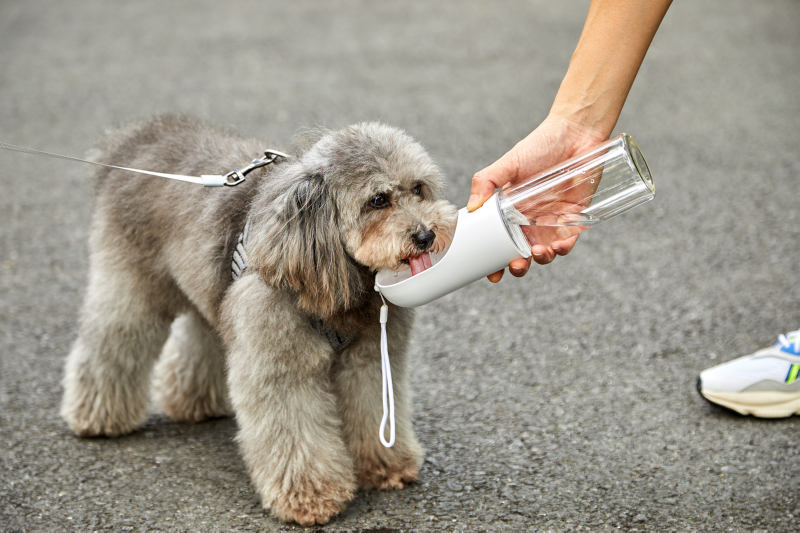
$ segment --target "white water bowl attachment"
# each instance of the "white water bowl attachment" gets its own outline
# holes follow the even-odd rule
[[[389,301],[403,307],[415,307],[429,302],[506,267],[515,258],[530,256],[530,247],[517,247],[503,219],[499,205],[499,195],[497,193],[481,207],[470,214],[465,208],[459,211],[456,229],[451,245],[440,253],[431,254],[431,267],[413,276],[408,268],[397,272],[387,269],[381,270],[376,276],[376,289]]]

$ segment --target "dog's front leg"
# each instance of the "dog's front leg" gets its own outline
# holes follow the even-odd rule
[[[391,448],[384,447],[379,440],[379,428],[382,416],[382,394],[380,348],[380,337],[377,325],[342,353],[335,369],[334,380],[345,429],[346,438],[356,463],[356,469],[359,485],[366,488],[398,489],[417,479],[423,456],[423,451],[415,436],[412,425],[412,413],[407,366],[407,348],[412,317],[410,310],[393,307],[389,318],[388,331],[388,340],[395,405],[395,420],[396,440]]]
[[[342,429],[329,376],[332,351],[326,340],[313,331],[307,318],[300,313],[291,297],[271,288],[255,275],[248,275],[235,282],[224,299],[222,315],[222,330],[229,352],[229,387],[231,400],[239,428],[238,441],[253,482],[264,503],[278,518],[307,526],[325,523],[342,509],[353,496],[356,489],[353,461],[342,437]]]

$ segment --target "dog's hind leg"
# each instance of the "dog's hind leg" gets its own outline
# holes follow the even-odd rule
[[[211,418],[231,415],[227,394],[224,350],[218,337],[209,324],[196,311],[190,311],[178,317],[172,325],[171,332],[154,371],[154,388],[157,405],[174,420],[184,422],[197,422]]]
[[[407,319],[405,310],[394,308],[389,324],[389,350],[395,402],[396,443],[390,448],[383,447],[379,439],[379,429],[382,416],[382,392],[379,336],[364,336],[340,355],[340,364],[335,368],[334,381],[346,439],[354,459],[359,486],[367,488],[398,489],[412,481],[416,480],[423,456],[423,451],[415,436],[412,425],[411,406],[406,357],[409,327],[403,327],[402,323]]]
[[[142,424],[147,416],[151,369],[168,334],[171,320],[163,306],[164,292],[160,287],[153,288],[151,280],[123,263],[112,253],[100,251],[92,254],[88,289],[82,312],[79,336],[67,358],[64,381],[64,394],[61,413],[72,429],[81,436],[115,436],[131,432]]]

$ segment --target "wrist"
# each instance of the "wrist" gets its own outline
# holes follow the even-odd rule
[[[612,133],[622,109],[628,90],[603,90],[604,82],[600,73],[583,71],[573,72],[568,71],[556,96],[548,116],[568,124],[570,129],[575,130],[584,135],[589,135],[601,141],[607,139]]]
[[[592,110],[588,108],[583,109],[567,107],[559,107],[555,104],[542,124],[547,131],[556,132],[553,138],[554,147],[559,146],[568,147],[569,153],[560,155],[562,158],[571,157],[575,152],[589,148],[608,139],[613,128],[609,129],[596,123],[591,116]]]

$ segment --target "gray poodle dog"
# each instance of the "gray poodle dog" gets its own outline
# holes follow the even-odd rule
[[[66,363],[62,415],[79,436],[118,436],[137,430],[148,415],[151,384],[158,406],[174,420],[190,422],[234,414],[238,425],[237,442],[263,504],[281,519],[306,525],[323,524],[343,508],[359,487],[400,488],[417,477],[423,453],[412,429],[406,354],[413,311],[390,305],[388,339],[396,405],[396,442],[390,449],[380,445],[378,429],[381,421],[380,297],[374,290],[374,273],[381,268],[401,269],[424,254],[443,250],[452,238],[457,210],[441,198],[442,176],[422,147],[402,131],[375,123],[364,123],[319,134],[307,149],[254,171],[237,187],[209,188],[102,167],[98,172],[95,209],[90,234],[90,272],[78,337]],[[95,162],[190,175],[238,169],[266,148],[261,141],[243,138],[188,118],[161,117],[110,133],[92,156]]]

